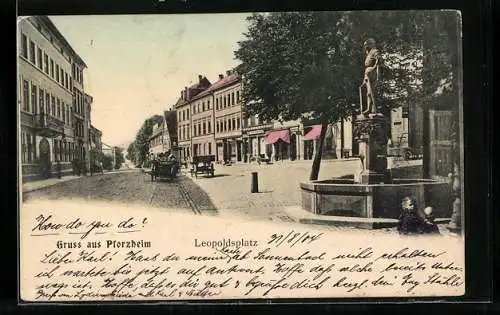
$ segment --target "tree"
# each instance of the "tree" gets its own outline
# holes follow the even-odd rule
[[[401,105],[402,100],[414,94],[408,92],[415,83],[418,72],[415,68],[419,47],[417,43],[407,39],[403,27],[409,13],[387,12],[313,12],[254,14],[248,18],[249,26],[245,40],[239,42],[239,48],[234,54],[241,62],[236,71],[243,75],[244,88],[243,95],[247,105],[246,112],[250,114],[258,114],[262,120],[293,120],[297,119],[315,121],[322,125],[322,130],[319,140],[319,147],[315,154],[310,176],[311,181],[318,178],[324,139],[328,124],[337,122],[353,115],[359,107],[359,97],[358,88],[362,80],[364,55],[362,49],[363,42],[376,34],[387,61],[383,73],[384,78],[378,88],[382,101],[378,101],[379,111],[387,113],[391,108]]]
[[[105,153],[102,157],[103,169],[106,170],[110,171],[113,170],[113,156],[106,154]]]
[[[163,116],[159,115],[155,115],[145,120],[143,124],[137,133],[133,146],[133,150],[135,154],[135,161],[136,165],[140,165],[147,160],[147,156],[149,151],[149,139],[152,133],[153,126],[159,123],[163,120]],[[131,151],[128,153],[130,154],[133,152]]]
[[[115,147],[115,163],[114,168],[118,170],[119,169],[120,169],[122,165],[125,160],[124,161],[123,149],[119,147]]]
[[[134,165],[138,165],[136,163],[136,157],[135,142],[131,142],[127,148],[126,158],[134,163]]]

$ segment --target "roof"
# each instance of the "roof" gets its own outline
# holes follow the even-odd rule
[[[195,100],[201,98],[210,94],[217,90],[218,90],[231,85],[240,81],[241,81],[241,76],[232,74],[233,75],[226,76],[219,80],[213,84],[207,89],[193,97],[192,100]]]
[[[36,16],[35,18],[40,22],[44,24],[56,37],[70,52],[76,59],[80,64],[87,68],[87,66],[81,57],[76,53],[72,47],[65,38],[60,32],[52,21],[46,16]]]
[[[233,84],[237,82],[241,81],[241,76],[233,74],[226,76],[216,82],[210,86],[209,90],[212,91],[214,91],[225,87]]]

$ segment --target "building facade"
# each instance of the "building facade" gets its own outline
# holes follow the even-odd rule
[[[39,178],[47,178],[56,174],[71,173],[73,159],[79,159],[88,163],[88,144],[90,116],[86,117],[89,113],[90,107],[86,112],[83,82],[83,71],[86,67],[85,63],[72,48],[50,19],[44,16],[36,16],[21,19],[18,24],[18,104],[20,112],[20,121],[21,125],[19,137],[20,145],[20,160],[22,167],[23,180],[27,180]]]
[[[216,161],[223,163],[234,162],[240,162],[245,159],[246,151],[243,144],[243,134],[242,111],[243,107],[242,96],[242,81],[240,76],[226,72],[226,76],[219,74],[219,80],[209,88],[213,96],[215,105],[214,110],[215,127],[214,134],[216,145]]]
[[[194,102],[197,104],[198,99],[195,98],[196,96],[209,88],[211,84],[207,78],[199,74],[197,83],[183,89],[179,98],[174,106],[174,109],[177,114],[177,130],[179,153],[180,159],[183,161],[187,161],[191,159],[193,155],[192,139],[194,136],[194,126],[192,123],[192,110]],[[205,141],[200,139],[201,135],[197,134],[197,141]],[[197,115],[198,119],[206,116]]]

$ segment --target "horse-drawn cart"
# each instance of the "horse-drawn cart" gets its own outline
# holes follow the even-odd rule
[[[152,167],[150,173],[152,182],[159,178],[163,178],[169,180],[171,180],[177,177],[178,169],[179,171],[179,166],[177,161],[161,161],[157,160],[152,162]]]
[[[214,175],[214,166],[215,156],[213,155],[207,155],[205,156],[197,156],[193,157],[191,170],[190,171],[192,177],[193,175],[197,178],[198,174],[203,174],[208,175],[211,177],[215,176]]]

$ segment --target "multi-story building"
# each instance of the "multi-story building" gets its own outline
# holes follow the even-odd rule
[[[164,135],[166,146],[165,145],[166,150],[178,151],[177,119],[177,115],[175,111],[170,109],[170,110],[164,112]]]
[[[23,178],[25,180],[41,177],[48,177],[55,173],[70,173],[73,159],[85,157],[85,148],[88,143],[88,131],[90,118],[86,121],[83,86],[83,70],[86,66],[83,60],[73,49],[49,18],[42,16],[36,16],[21,19],[18,24],[18,98],[21,124],[20,133],[20,156]]]
[[[102,152],[102,131],[91,125],[91,127],[89,131],[90,151],[94,150],[98,152]]]
[[[157,158],[159,154],[168,152],[173,149],[177,150],[177,116],[174,110],[168,110],[163,113],[163,119],[157,125],[153,126],[153,130],[151,135],[149,139],[149,156],[152,158]]]
[[[191,159],[193,152],[191,139],[194,135],[194,128],[191,117],[193,101],[197,101],[194,96],[196,96],[210,87],[211,83],[206,77],[199,75],[197,83],[189,87],[185,87],[181,92],[181,96],[173,107],[177,114],[177,128],[178,144],[180,152],[180,158],[182,161]],[[198,119],[203,116],[198,115]],[[197,141],[201,141],[199,137]]]
[[[246,154],[246,149],[243,144],[243,134],[242,111],[243,107],[242,96],[242,81],[240,75],[232,74],[228,71],[225,76],[220,73],[219,80],[210,87],[210,92],[212,93],[215,105],[214,109],[216,153],[216,160],[220,162],[238,161],[243,161]]]
[[[214,110],[213,97],[210,87],[192,98],[190,107],[191,109],[191,151],[194,156],[215,155],[214,123]]]
[[[153,128],[151,136],[149,138],[149,154],[150,158],[157,158],[159,154],[166,152],[165,147],[166,143],[164,135],[164,131],[165,129],[164,127],[165,123],[163,119],[162,121],[157,124],[154,125]]]

